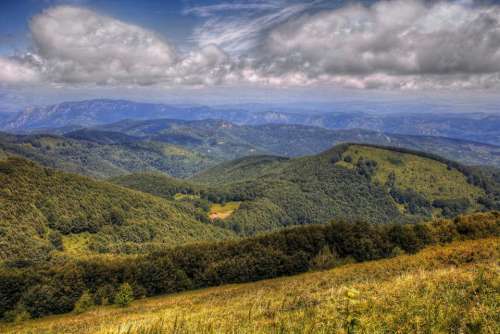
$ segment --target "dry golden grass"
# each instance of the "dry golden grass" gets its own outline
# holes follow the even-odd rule
[[[209,216],[210,220],[219,219],[223,220],[229,218],[234,212],[236,210],[240,207],[241,202],[235,201],[231,201],[233,202],[229,202],[222,204],[215,203],[210,206]]]
[[[308,273],[296,276],[245,284],[231,285],[136,301],[129,308],[101,307],[79,315],[54,316],[13,325],[0,326],[0,333],[87,333],[110,334],[126,333],[135,334],[176,333],[346,333],[346,323],[359,325],[350,333],[500,333],[499,303],[500,299],[499,258],[500,238],[491,238],[482,240],[458,242],[449,245],[430,247],[415,255],[405,255],[390,259],[347,265],[323,272]]]

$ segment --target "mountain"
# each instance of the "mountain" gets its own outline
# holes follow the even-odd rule
[[[163,118],[185,119],[189,120],[194,119],[223,118],[225,114],[235,115],[246,114],[246,111],[236,111],[226,110],[218,112],[207,107],[201,106],[176,106],[161,104],[135,102],[123,100],[116,100],[100,99],[98,100],[92,100],[72,102],[65,102],[54,105],[39,107],[33,107],[27,108],[16,115],[16,117],[7,122],[3,126],[3,130],[10,132],[18,132],[47,131],[59,128],[79,128],[112,123],[127,119],[136,120],[143,120]]]
[[[53,251],[61,251],[65,254],[80,256],[90,253],[114,252],[119,253],[143,252],[150,249],[200,240],[213,240],[231,237],[230,231],[201,222],[198,217],[197,209],[190,205],[165,199],[114,185],[110,183],[44,168],[29,161],[17,158],[0,161],[0,260],[18,258],[34,260],[47,258]]]
[[[317,155],[291,159],[271,156],[251,156],[223,163],[191,178],[179,191],[185,193],[183,200],[188,202],[203,199],[208,201],[210,217],[215,225],[230,229],[241,235],[249,235],[294,225],[322,223],[340,219],[351,221],[361,220],[376,223],[420,221],[434,217],[452,217],[460,213],[486,209],[498,209],[500,202],[500,188],[498,173],[487,173],[481,169],[471,168],[431,155],[400,149],[353,144],[344,144]],[[118,184],[172,199],[172,182],[168,179],[161,181],[162,176],[158,175],[153,178],[138,174],[121,177],[114,181]]]
[[[500,166],[500,146],[455,139],[430,136],[415,136],[392,134],[358,129],[342,130],[330,130],[317,127],[300,125],[270,124],[250,126],[215,120],[188,121],[164,119],[162,120],[136,121],[124,121],[99,127],[100,130],[124,133],[128,135],[154,141],[162,141],[193,149],[201,153],[225,160],[241,157],[246,155],[264,153],[292,157],[315,154],[325,150],[336,144],[344,142],[352,142],[402,147],[438,154],[450,159],[473,165],[485,165]],[[91,136],[87,139],[92,140]]]
[[[239,107],[174,106],[162,104],[144,103],[121,100],[89,100],[76,102],[66,102],[50,106],[28,108],[17,114],[15,118],[5,123],[1,129],[8,132],[20,132],[47,131],[62,127],[71,128],[86,127],[112,123],[127,119],[136,120],[144,120],[166,118],[185,120],[219,119],[241,125],[284,124],[297,124],[315,126],[331,129],[363,129],[387,133],[447,137],[497,145],[500,141],[500,115],[484,113],[440,113],[423,110],[419,112],[413,109],[401,111],[393,110],[389,113],[370,113],[354,110],[347,105],[343,106],[344,110],[332,106],[330,110],[336,108],[337,110],[321,112],[298,111],[294,112],[284,112],[282,108],[257,108],[257,111],[248,111]]]
[[[160,142],[144,141],[124,134],[83,130],[65,137],[50,135],[13,135],[0,133],[0,158],[9,155],[23,157],[37,162],[47,167],[55,168],[69,172],[100,178],[106,178],[134,172],[160,172],[179,177],[186,177],[216,164],[218,160],[183,147]],[[93,140],[85,140],[90,137]]]
[[[192,121],[162,119],[146,121],[123,121],[98,127],[71,131],[62,135],[15,135],[0,133],[0,156],[13,155],[33,160],[45,166],[99,178],[114,177],[130,173],[145,172],[159,172],[176,177],[188,177],[221,162],[239,158],[250,155],[275,155],[291,157],[316,154],[342,142],[354,142],[408,148],[432,153],[470,165],[481,165],[500,166],[500,147],[491,145],[454,139],[428,136],[415,136],[388,134],[358,129],[348,130],[330,130],[311,126],[270,124],[254,126],[237,125],[229,122],[212,120]]]

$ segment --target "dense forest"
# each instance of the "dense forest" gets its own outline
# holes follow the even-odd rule
[[[82,306],[84,302],[89,304],[128,303],[130,299],[229,283],[244,282],[300,273],[310,270],[330,268],[348,262],[372,260],[399,255],[404,252],[413,253],[430,244],[494,236],[498,236],[500,232],[500,215],[497,211],[457,217],[453,220],[438,220],[427,223],[407,224],[375,224],[339,221],[329,224],[298,227],[253,238],[214,243],[202,243],[182,246],[131,258],[103,256],[77,259],[55,256],[48,260],[29,264],[17,261],[5,262],[0,270],[0,315],[7,320],[22,317],[37,317],[58,313],[65,313]]]
[[[62,251],[70,255],[80,256],[90,252],[133,253],[139,251],[144,251],[150,247],[163,247],[198,240],[213,240],[231,237],[233,232],[203,222],[194,205],[166,200],[159,197],[121,187],[105,182],[41,167],[26,160],[16,158],[0,161],[0,259],[45,259],[54,251]]]
[[[415,136],[377,132],[359,129],[339,130],[330,130],[318,127],[289,124],[271,124],[246,126],[218,120],[188,121],[165,119],[157,119],[145,121],[126,120],[92,128],[73,127],[41,130],[40,134],[20,135],[0,133],[0,156],[6,154],[27,158],[48,167],[99,178],[105,178],[140,172],[158,172],[171,176],[185,178],[222,162],[250,155],[272,155],[295,157],[319,153],[338,143],[351,142],[377,144],[411,148],[440,155],[468,165],[500,166],[500,146],[491,145],[448,138],[425,136]]]
[[[421,221],[435,217],[451,217],[464,212],[499,209],[500,197],[500,187],[498,181],[498,173],[484,169],[469,167],[432,155],[407,150],[366,145],[344,144],[314,156],[292,159],[284,159],[265,156],[249,157],[225,163],[196,175],[192,180],[217,190],[222,196],[221,201],[242,201],[238,210],[228,219],[215,223],[245,235],[286,226],[326,222],[331,219],[340,218],[349,220],[356,219],[376,223]]]
[[[0,256],[2,260],[48,258],[52,251],[78,257],[97,253],[138,254],[197,240],[214,240],[248,236],[292,226],[327,223],[333,220],[362,221],[373,223],[412,223],[442,217],[453,217],[462,213],[499,209],[500,197],[498,173],[493,169],[467,167],[441,158],[414,152],[362,145],[340,145],[319,155],[293,159],[270,156],[253,156],[221,164],[188,180],[181,180],[158,174],[134,174],[111,179],[107,182],[49,169],[19,158],[11,158],[0,162]]]

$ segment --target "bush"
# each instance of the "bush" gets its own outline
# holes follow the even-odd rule
[[[109,284],[100,287],[95,291],[94,298],[95,304],[100,305],[106,305],[110,304],[113,300],[115,294],[115,290],[113,286]]]
[[[131,286],[127,283],[123,283],[120,287],[114,299],[114,303],[121,307],[126,307],[130,305],[134,298],[133,297],[133,291]]]
[[[76,303],[73,311],[78,314],[82,313],[88,310],[94,306],[94,301],[92,296],[89,291],[85,291],[80,297]]]
[[[56,231],[51,231],[48,236],[48,238],[49,240],[56,250],[62,251],[64,250],[62,236],[60,232]]]
[[[310,262],[309,266],[311,270],[323,270],[332,268],[336,266],[338,262],[338,257],[336,253],[331,250],[329,246],[324,246],[320,251]]]

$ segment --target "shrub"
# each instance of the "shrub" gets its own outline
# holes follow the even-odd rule
[[[94,298],[95,304],[100,305],[107,305],[111,302],[113,301],[113,297],[115,294],[115,290],[113,286],[109,284],[102,286],[97,289],[94,295]]]
[[[48,236],[48,238],[49,240],[56,250],[62,251],[64,250],[62,236],[60,232],[56,231],[51,231]]]
[[[331,250],[329,246],[324,246],[320,251],[310,262],[309,266],[311,270],[323,270],[332,268],[336,266],[338,262],[338,257],[336,253]]]
[[[118,290],[116,294],[114,299],[114,303],[121,307],[126,307],[130,305],[130,304],[133,300],[133,291],[131,286],[127,283],[123,283]]]
[[[74,309],[73,311],[78,314],[84,312],[88,310],[94,306],[94,301],[92,296],[89,291],[85,291],[80,297],[76,303],[75,304]]]

